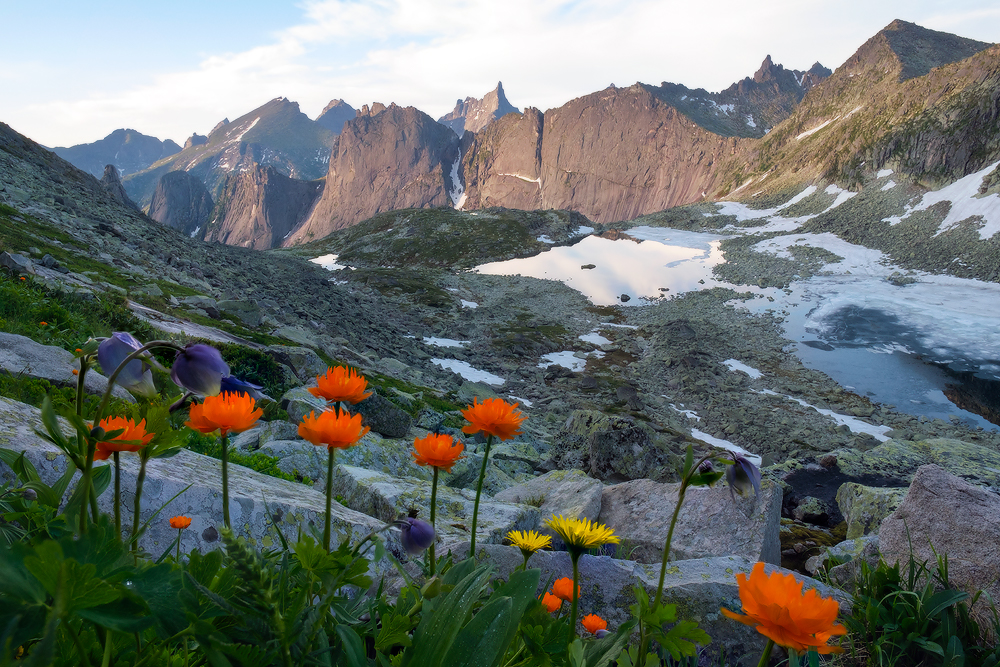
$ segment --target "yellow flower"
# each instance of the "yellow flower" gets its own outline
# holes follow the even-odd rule
[[[362,427],[362,418],[360,414],[351,416],[345,410],[338,413],[331,410],[322,411],[317,417],[314,411],[303,417],[298,429],[298,434],[306,440],[317,446],[325,445],[329,451],[336,448],[344,449],[355,445],[370,429],[366,426]]]
[[[546,548],[551,548],[551,537],[547,535],[543,535],[533,530],[528,531],[509,531],[506,537],[512,545],[520,549],[526,558],[537,551]]]
[[[367,380],[353,369],[349,369],[342,366],[328,368],[324,376],[317,376],[318,387],[307,389],[311,394],[332,402],[343,401],[355,404],[369,397],[372,392],[366,392]]]
[[[143,419],[137,424],[131,419],[116,416],[103,419],[99,422],[99,426],[106,432],[112,432],[124,429],[123,433],[112,440],[97,442],[94,458],[96,460],[107,460],[113,452],[137,452],[149,443],[154,437],[156,433],[147,433],[145,419]],[[138,444],[128,444],[129,440]]]
[[[580,553],[587,550],[596,548],[604,544],[611,543],[616,544],[620,541],[610,528],[587,519],[567,518],[554,515],[549,519],[544,524],[554,531],[565,543],[569,551]]]
[[[756,627],[757,631],[777,644],[800,652],[812,649],[824,654],[843,651],[840,647],[827,645],[827,641],[834,635],[844,635],[847,631],[845,626],[834,624],[840,607],[834,598],[822,598],[814,588],[803,593],[803,584],[790,574],[784,576],[778,571],[766,576],[763,562],[757,562],[748,580],[744,573],[736,574],[744,616],[723,608],[722,614],[743,624]]]
[[[451,435],[432,433],[421,439],[414,439],[414,451],[410,452],[419,466],[431,466],[443,469],[447,472],[451,472],[451,468],[461,457],[465,446],[459,441],[454,441]]]
[[[474,398],[474,403],[461,413],[470,423],[462,429],[464,433],[473,434],[480,432],[495,436],[505,441],[512,438],[520,433],[519,427],[526,418],[521,412],[516,410],[517,403],[511,405],[499,398],[488,399],[478,404],[478,398]]]
[[[230,392],[226,392],[215,396],[207,396],[202,404],[192,404],[189,413],[189,421],[185,422],[186,426],[205,434],[220,430],[224,436],[229,432],[240,433],[254,426],[263,413],[262,409],[256,408],[255,400],[248,395]]]

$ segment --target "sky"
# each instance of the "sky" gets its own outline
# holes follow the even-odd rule
[[[555,108],[572,99],[607,87],[667,81],[716,92],[755,72],[766,55],[788,68],[804,70],[817,61],[834,70],[868,39],[896,18],[987,42],[1000,41],[1000,7],[992,0],[835,0],[714,0],[710,2],[667,0],[281,0],[173,0],[159,3],[62,0],[0,0],[4,36],[0,43],[0,121],[48,147],[95,142],[121,127],[181,143],[194,132],[206,134],[223,118],[234,119],[281,95],[299,103],[302,111],[314,119],[331,99],[339,98],[356,108],[375,102],[414,106],[437,119],[451,110],[459,98],[483,96],[502,80],[509,101],[517,107]]]

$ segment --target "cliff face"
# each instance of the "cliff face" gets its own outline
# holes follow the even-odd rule
[[[196,236],[209,220],[213,210],[213,201],[206,187],[199,179],[184,171],[176,171],[165,174],[159,181],[153,195],[148,214],[150,218],[180,231],[189,236]]]
[[[502,86],[502,82],[498,82],[497,88],[487,94],[481,99],[468,97],[463,100],[457,100],[455,108],[452,112],[442,117],[437,121],[452,128],[458,136],[462,137],[465,132],[479,132],[488,125],[508,114],[518,112],[517,108],[510,104],[506,97]]]
[[[450,176],[451,167],[459,158],[458,139],[452,131],[413,107],[375,105],[370,109],[365,105],[354,119],[346,123],[331,152],[329,169],[322,197],[306,221],[281,244],[291,245],[323,237],[335,230],[352,225],[383,211],[414,207],[442,206],[449,204],[449,190],[453,187]]]
[[[612,88],[577,99],[557,109],[543,113],[530,108],[520,117],[508,116],[475,136],[465,156],[467,208],[497,205],[520,208],[551,208],[578,211],[597,223],[624,220],[673,206],[697,201],[715,186],[715,167],[722,158],[736,151],[740,141],[703,130],[669,105],[654,97],[645,86],[637,85],[627,89]]]
[[[322,182],[291,179],[271,167],[254,164],[251,168],[230,174],[225,181],[215,211],[216,218],[209,224],[204,234],[204,240],[257,249],[268,249],[278,246],[294,227],[305,219],[322,192]]]
[[[343,124],[356,116],[356,110],[341,99],[335,99],[330,101],[317,118],[315,122],[329,130],[335,134],[340,134]]]
[[[120,203],[136,210],[139,208],[129,198],[118,175],[118,171],[114,165],[108,164],[105,168],[104,173],[100,181],[101,185],[111,196],[114,199]]]

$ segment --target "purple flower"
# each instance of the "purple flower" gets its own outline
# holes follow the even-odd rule
[[[758,498],[760,494],[761,472],[749,459],[735,452],[734,456],[735,464],[726,467],[726,478],[735,501],[734,491],[742,496],[752,489]]]
[[[229,393],[246,394],[256,401],[267,400],[274,400],[259,391],[264,387],[242,380],[234,375],[230,375],[222,378],[220,393]]]
[[[200,344],[189,344],[182,350],[178,352],[171,370],[171,378],[177,385],[193,392],[207,396],[214,396],[220,393],[223,378],[229,376],[230,370],[217,349],[208,345]]]
[[[434,528],[427,522],[417,519],[408,517],[408,518],[396,522],[401,531],[401,541],[406,551],[410,554],[415,555],[420,553],[429,547],[434,542],[435,536]]]
[[[100,343],[97,353],[98,360],[104,373],[109,377],[128,356],[142,347],[142,343],[127,332],[114,332],[111,336]],[[116,378],[116,383],[132,392],[148,398],[157,395],[149,365],[133,358],[122,370]]]

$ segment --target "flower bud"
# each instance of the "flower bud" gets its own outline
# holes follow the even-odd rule
[[[222,379],[230,374],[229,367],[222,358],[221,354],[216,348],[202,344],[189,344],[182,350],[178,352],[171,370],[171,378],[178,386],[205,396],[214,396],[220,394],[222,383]]]
[[[21,494],[24,500],[31,501],[37,500],[37,493],[34,489],[28,488],[22,491]]]
[[[103,371],[109,377],[128,356],[142,347],[142,343],[127,332],[114,332],[111,336],[100,343],[97,350],[97,357]],[[119,374],[116,379],[116,383],[130,391],[148,398],[157,394],[148,365],[136,359],[132,359]]]
[[[760,494],[761,473],[758,468],[748,459],[737,452],[734,456],[735,464],[726,467],[726,478],[735,501],[734,491],[742,496],[752,490],[758,498]]]
[[[274,400],[259,391],[264,387],[242,380],[234,375],[230,375],[222,378],[220,393],[234,393],[244,395],[248,395],[256,401],[267,400]]]
[[[611,634],[611,632],[605,629],[598,629],[595,633],[596,638],[598,639],[602,639],[607,636]]]
[[[421,588],[421,597],[425,599],[432,599],[440,594],[442,589],[442,583],[440,577],[434,576]]]
[[[409,517],[398,522],[401,532],[401,541],[407,553],[414,555],[419,554],[433,544],[435,537],[434,528],[428,523],[419,519]]]
[[[97,426],[91,429],[90,436],[96,440],[100,441],[104,439],[106,435],[106,431],[102,426]]]

